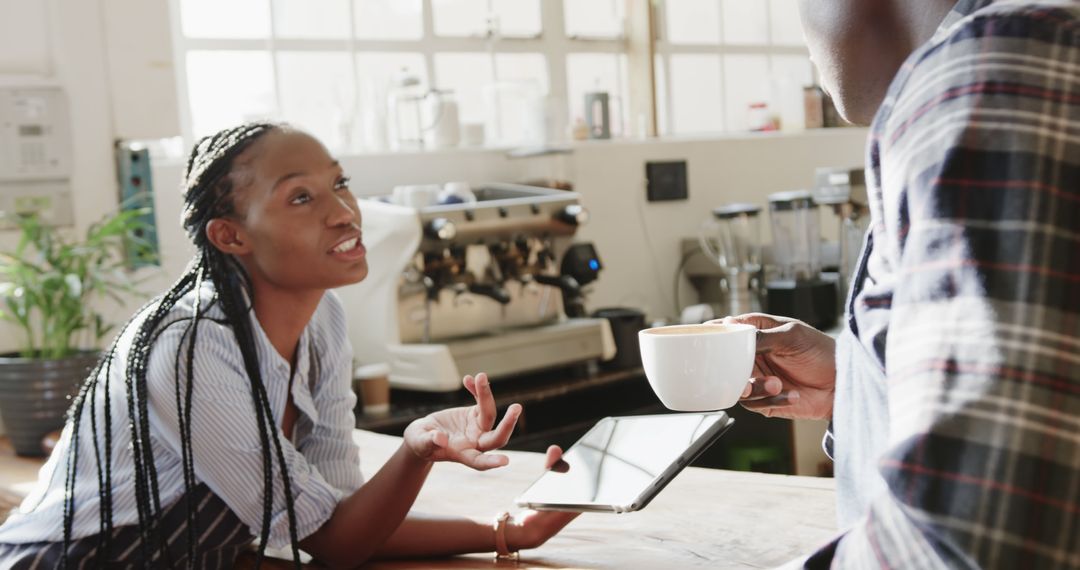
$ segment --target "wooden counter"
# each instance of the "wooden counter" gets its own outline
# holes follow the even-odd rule
[[[491,555],[475,555],[443,560],[376,562],[367,566],[374,569],[489,569],[495,567],[600,569],[769,568],[808,553],[835,534],[834,483],[831,479],[687,468],[643,511],[619,515],[586,512],[540,549],[523,552],[519,563],[493,563]],[[502,510],[513,510],[513,499],[533,481],[543,468],[542,454],[506,451],[511,459],[509,467],[480,473],[455,464],[437,464],[414,507],[420,512],[464,515],[486,521]],[[361,447],[362,471],[369,477],[398,446],[400,438],[359,431],[354,435]]]
[[[519,563],[493,561],[489,553],[437,560],[374,562],[365,567],[378,570],[436,569],[545,568],[587,569],[770,568],[809,552],[835,532],[834,485],[831,479],[687,468],[643,511],[621,515],[585,513],[540,549],[523,552]],[[531,483],[543,468],[542,454],[510,451],[510,466],[480,473],[456,464],[436,464],[414,508],[425,513],[463,515],[486,521],[502,510],[513,510],[513,499]],[[0,445],[0,496],[12,499],[27,492],[42,461],[15,457]],[[372,476],[400,445],[400,438],[358,430],[353,434],[361,449],[361,467],[366,477]],[[290,566],[283,562],[264,567],[285,568]]]

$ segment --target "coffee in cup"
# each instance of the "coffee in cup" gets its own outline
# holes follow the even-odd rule
[[[667,408],[678,411],[706,411],[727,409],[737,403],[752,373],[756,347],[756,327],[745,324],[697,324],[657,327],[639,331],[639,341],[643,367],[651,387]]]

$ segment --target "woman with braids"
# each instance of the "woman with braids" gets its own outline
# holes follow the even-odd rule
[[[197,251],[185,272],[169,290],[140,309],[119,334],[75,399],[62,437],[40,474],[37,487],[0,529],[0,568],[227,568],[257,538],[256,567],[266,547],[290,547],[297,567],[300,548],[332,567],[351,567],[371,558],[435,556],[496,550],[502,553],[540,545],[573,519],[573,514],[526,512],[496,525],[452,518],[421,517],[408,512],[434,461],[454,461],[482,471],[507,464],[506,456],[487,453],[506,444],[522,409],[512,404],[497,426],[495,405],[486,375],[463,378],[477,404],[434,413],[407,426],[401,447],[369,481],[362,482],[357,449],[351,438],[355,398],[350,387],[351,356],[343,308],[329,289],[361,281],[367,273],[358,206],[340,166],[313,137],[280,124],[248,124],[202,139],[193,149],[185,175],[183,224]],[[554,465],[562,451],[552,445],[547,464]]]

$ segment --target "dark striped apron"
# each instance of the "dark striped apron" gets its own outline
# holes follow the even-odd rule
[[[200,484],[193,489],[197,515],[198,544],[195,567],[202,569],[232,568],[237,557],[251,546],[253,539],[248,528],[206,485]],[[152,559],[148,565],[144,563],[143,540],[138,526],[130,525],[114,528],[107,559],[99,553],[100,537],[96,534],[71,541],[68,552],[68,567],[75,569],[113,568],[136,569],[146,567],[163,568],[169,566],[169,562],[160,560],[160,550],[151,548]],[[63,553],[63,542],[40,542],[21,544],[0,544],[0,570],[51,570],[59,567]],[[187,567],[187,500],[183,497],[164,510],[160,518],[162,532],[168,543],[167,551],[174,567]]]

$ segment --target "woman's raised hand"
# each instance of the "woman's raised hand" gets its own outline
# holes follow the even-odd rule
[[[454,461],[478,470],[485,470],[506,465],[509,460],[506,455],[485,453],[503,447],[508,441],[522,410],[519,404],[511,404],[500,422],[495,427],[496,407],[487,375],[481,373],[474,376],[465,376],[463,384],[476,400],[475,405],[442,410],[412,422],[404,432],[405,445],[419,458],[429,461]]]

